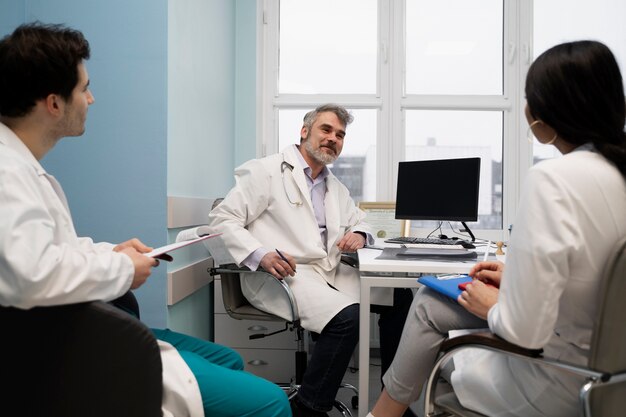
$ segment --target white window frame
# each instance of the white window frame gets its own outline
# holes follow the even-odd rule
[[[404,58],[404,0],[378,0],[379,20],[377,89],[375,94],[318,94],[314,95],[278,94],[279,0],[257,0],[258,25],[257,42],[257,99],[257,131],[261,133],[257,140],[257,157],[278,152],[278,109],[311,108],[323,103],[336,102],[353,109],[366,108],[377,109],[377,201],[395,201],[396,172],[394,168],[403,158],[405,148],[404,116],[406,110],[486,110],[503,112],[503,137],[502,230],[472,230],[474,234],[486,239],[508,240],[508,226],[513,222],[518,206],[521,185],[527,171],[532,164],[532,145],[526,139],[527,124],[524,115],[524,81],[532,56],[532,0],[503,0],[504,11],[503,56],[503,96],[467,95],[406,95],[403,84]],[[396,141],[387,141],[383,138],[402,138]],[[403,109],[392,114],[387,109]]]

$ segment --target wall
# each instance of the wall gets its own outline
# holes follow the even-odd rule
[[[256,66],[256,0],[213,0],[191,0],[184,2],[169,2],[168,126],[168,196],[214,199],[224,196],[234,184],[233,172],[234,166],[255,156]],[[169,327],[199,337],[210,339],[212,332],[212,287],[206,287],[169,308]],[[209,255],[203,247],[199,246],[177,251],[175,262],[168,266],[170,271]],[[170,231],[172,241],[179,229]]]
[[[234,166],[237,166],[248,160],[256,157],[257,135],[256,127],[257,85],[256,80],[258,59],[257,54],[257,0],[237,0],[236,15],[235,48],[236,54],[235,77],[235,100],[236,116],[234,146]]]
[[[168,76],[168,196],[193,197],[212,199],[225,194],[232,185],[234,106],[234,2],[227,0],[189,0],[184,2],[171,0],[169,4]],[[212,298],[210,287],[205,287],[169,308],[169,326],[176,330],[204,338],[210,338],[212,326]],[[167,267],[170,271],[209,255],[202,245],[177,251],[175,262]],[[179,229],[171,231],[172,238]]]

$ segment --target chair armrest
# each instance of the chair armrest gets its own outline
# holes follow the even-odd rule
[[[342,253],[341,255],[340,262],[354,268],[359,268],[359,262],[358,255],[349,253]]]
[[[23,416],[56,415],[70,417],[124,415],[161,416],[162,390],[162,367],[159,348],[153,333],[142,323],[130,315],[104,302],[94,302],[22,310],[14,308],[0,308],[0,323],[2,323],[3,341],[0,345],[0,354],[5,360],[2,371],[8,389],[3,392],[3,409],[18,409]],[[22,401],[24,392],[36,394],[30,401]]]
[[[476,348],[485,349],[514,357],[526,362],[581,376],[588,379],[586,386],[599,381],[606,381],[610,379],[610,375],[592,370],[583,366],[558,361],[554,359],[543,357],[543,349],[527,349],[511,343],[490,332],[478,332],[452,338],[443,342],[440,348],[440,355],[435,364],[427,381],[424,394],[424,415],[428,417],[434,416],[435,390],[444,364],[457,352],[466,348]]]
[[[524,348],[509,342],[491,332],[476,332],[448,339],[443,342],[440,348],[440,352],[447,352],[458,347],[470,345],[479,345],[521,355],[531,357],[539,357],[543,354],[543,349],[530,349]]]
[[[269,279],[278,284],[280,289],[287,298],[290,304],[292,319],[291,321],[294,325],[299,326],[299,312],[297,302],[288,284],[283,280],[277,278],[268,272],[262,269],[256,271],[252,271],[245,266],[241,267],[235,264],[226,264],[214,268],[210,268],[209,272],[211,276],[219,275],[228,279],[239,279],[239,274],[245,273],[261,275],[268,279]]]

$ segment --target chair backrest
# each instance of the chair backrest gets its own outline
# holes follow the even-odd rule
[[[60,416],[69,417],[126,415],[131,416],[161,416],[162,388],[162,366],[159,348],[154,335],[144,324],[125,312],[107,303],[95,302],[47,307],[39,307],[28,310],[0,307],[0,320],[3,337],[0,347],[0,356],[4,358],[1,372],[5,385],[2,394],[2,407],[9,415],[32,416]],[[19,410],[12,414],[10,410]]]
[[[606,267],[601,284],[598,301],[599,310],[596,325],[592,336],[589,363],[589,367],[594,370],[612,374],[621,373],[622,377],[626,371],[626,323],[624,319],[626,315],[626,303],[624,299],[626,292],[626,237],[618,243],[615,251],[606,263]],[[590,393],[591,416],[615,417],[624,415],[624,399],[626,395],[626,381],[615,383],[601,384]]]
[[[596,326],[592,336],[589,364],[589,368],[603,372],[613,372],[626,371],[626,302],[624,298],[626,294],[626,237],[617,244],[616,250],[607,262],[599,294],[599,309]]]

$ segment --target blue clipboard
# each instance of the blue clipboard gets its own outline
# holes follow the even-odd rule
[[[472,277],[465,275],[457,278],[441,279],[432,275],[418,277],[418,282],[434,290],[451,298],[456,301],[458,297],[462,292],[458,287],[459,284],[471,281]]]

